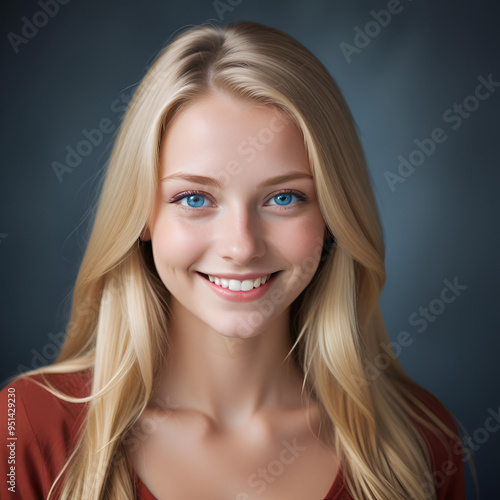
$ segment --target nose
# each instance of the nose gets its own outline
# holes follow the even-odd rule
[[[266,249],[264,229],[258,214],[242,207],[231,209],[227,208],[218,225],[218,236],[219,254],[225,259],[241,266],[248,264],[264,256]]]

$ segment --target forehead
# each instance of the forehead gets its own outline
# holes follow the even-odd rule
[[[284,113],[271,106],[258,106],[247,101],[219,94],[210,94],[185,105],[169,124],[162,137],[160,155],[160,177],[182,172],[204,175],[215,175],[222,171],[239,171],[256,174],[281,175],[291,170],[310,173],[309,165],[301,131]]]

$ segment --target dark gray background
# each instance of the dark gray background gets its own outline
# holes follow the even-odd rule
[[[67,145],[74,148],[85,138],[82,130],[95,129],[104,118],[118,126],[124,104],[155,54],[182,28],[211,19],[226,22],[244,19],[265,23],[288,32],[315,53],[335,77],[352,110],[362,138],[385,229],[388,280],[381,301],[390,336],[395,341],[402,330],[408,332],[413,343],[400,349],[399,359],[411,376],[439,397],[472,434],[482,499],[500,498],[499,431],[485,429],[490,413],[500,412],[498,314],[498,210],[494,203],[499,183],[499,135],[500,87],[454,130],[443,118],[445,111],[474,93],[480,76],[500,82],[500,49],[499,8],[494,1],[440,2],[428,0],[400,0],[402,10],[348,62],[339,45],[343,42],[353,45],[356,26],[363,30],[372,19],[371,10],[387,9],[388,1],[296,1],[231,0],[234,5],[220,16],[212,1],[70,1],[15,52],[7,34],[22,35],[23,15],[30,21],[43,9],[35,2],[10,1],[1,5],[2,73],[0,98],[2,155],[0,236],[2,353],[0,379],[54,360],[67,319],[70,296],[89,229],[88,223],[101,171],[106,162],[114,134],[109,133],[78,166],[58,180],[51,163],[65,163]],[[399,154],[407,159],[417,140],[426,138],[439,126],[448,138],[392,192],[383,174],[388,171],[397,172]],[[468,287],[441,311],[438,300],[447,279]],[[440,313],[426,325],[411,325],[410,315],[432,302]],[[468,473],[468,492],[473,491]]]

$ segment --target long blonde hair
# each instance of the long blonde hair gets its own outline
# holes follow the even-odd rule
[[[71,315],[66,338],[56,362],[29,374],[62,373],[89,370],[92,375],[91,396],[83,399],[71,398],[50,387],[50,391],[69,402],[87,402],[88,410],[79,441],[59,477],[62,499],[134,498],[134,483],[126,459],[127,434],[147,405],[168,351],[168,293],[155,271],[149,243],[138,240],[153,209],[158,183],[158,151],[163,130],[183,105],[210,92],[222,92],[256,104],[275,106],[288,116],[302,131],[323,216],[334,242],[313,279],[293,305],[294,323],[293,337],[296,356],[321,407],[329,430],[327,439],[341,459],[343,475],[354,498],[429,498],[420,489],[427,482],[432,463],[417,425],[441,424],[413,395],[411,382],[393,355],[375,379],[366,377],[365,368],[389,341],[377,303],[385,279],[383,235],[362,150],[348,107],[330,74],[314,55],[291,37],[275,29],[252,22],[237,22],[227,26],[201,25],[181,33],[160,53],[137,89],[125,115],[107,169],[93,228],[75,285]]]

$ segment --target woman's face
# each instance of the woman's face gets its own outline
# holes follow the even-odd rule
[[[160,184],[155,210],[148,227],[156,267],[161,279],[171,294],[171,308],[174,319],[199,326],[205,325],[224,336],[246,338],[261,333],[274,322],[289,314],[289,307],[311,280],[319,264],[325,228],[318,204],[302,136],[299,129],[274,108],[257,106],[216,93],[188,103],[172,121],[163,135],[160,152]]]

